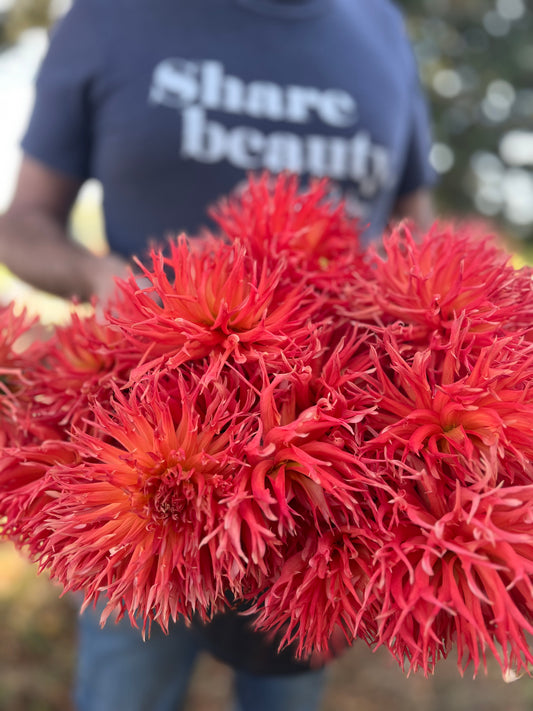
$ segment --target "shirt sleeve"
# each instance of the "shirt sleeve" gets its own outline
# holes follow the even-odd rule
[[[61,173],[83,180],[91,176],[91,150],[92,116],[90,95],[94,75],[101,61],[102,49],[98,36],[92,0],[75,0],[71,10],[56,24],[51,33],[49,48],[37,76],[35,101],[29,124],[21,144],[25,153]]]
[[[417,79],[413,100],[411,125],[403,171],[398,187],[397,196],[406,195],[421,188],[433,186],[437,180],[436,174],[430,163],[429,157],[432,141],[431,126],[427,104]]]
[[[418,63],[411,40],[408,35],[404,14],[399,8],[395,7],[404,37],[405,45],[405,68],[411,82],[412,108],[409,133],[407,139],[406,153],[403,168],[397,189],[397,197],[401,197],[424,187],[432,187],[437,181],[437,175],[430,163],[429,156],[433,138],[430,113],[426,96],[421,86]]]

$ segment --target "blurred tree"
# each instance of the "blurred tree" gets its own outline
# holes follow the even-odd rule
[[[2,24],[2,30],[3,40],[8,43],[15,42],[21,32],[30,27],[48,27],[50,20],[50,10],[54,0],[14,0]]]
[[[497,221],[507,234],[516,238],[533,240],[533,64],[533,8],[525,0],[401,0],[397,3],[403,8],[419,62],[422,82],[426,89],[433,117],[435,142],[431,154],[432,163],[441,176],[436,198],[441,212],[456,214],[480,213]]]

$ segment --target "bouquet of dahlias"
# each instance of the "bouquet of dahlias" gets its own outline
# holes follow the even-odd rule
[[[150,286],[140,288],[134,276],[121,282],[104,318],[73,316],[20,370],[20,391],[9,410],[20,435],[5,445],[0,466],[0,529],[68,591],[83,591],[86,605],[105,597],[104,621],[112,614],[167,628],[171,619],[210,618],[233,603],[245,603],[253,626],[276,635],[281,648],[291,644],[299,657],[328,652],[331,639],[341,631],[349,643],[360,637],[372,646],[386,645],[404,669],[430,672],[455,646],[461,670],[471,663],[475,673],[491,651],[504,671],[527,671],[533,658],[526,636],[533,632],[533,294],[531,269],[515,271],[494,240],[474,229],[436,225],[417,242],[404,224],[384,239],[384,256],[360,246],[358,226],[327,200],[324,182],[300,192],[296,179],[264,177],[212,210],[221,233],[193,244],[182,236],[138,265]]]

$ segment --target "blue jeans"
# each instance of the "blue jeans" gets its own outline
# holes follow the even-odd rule
[[[174,625],[169,635],[164,635],[157,624],[153,625],[150,639],[143,643],[140,631],[133,628],[127,619],[117,624],[110,620],[102,630],[99,626],[99,614],[88,608],[80,618],[78,668],[76,684],[76,707],[78,711],[175,711],[182,709],[197,656],[202,649],[193,631],[180,624]],[[296,674],[280,675],[255,675],[236,670],[235,679],[236,711],[317,711],[321,704],[325,681],[325,670],[321,669]]]

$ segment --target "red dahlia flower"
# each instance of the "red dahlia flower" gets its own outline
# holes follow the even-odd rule
[[[343,361],[342,346],[323,364],[323,371],[330,375],[328,382],[308,370],[275,377],[261,388],[259,432],[248,448],[248,457],[257,464],[252,472],[254,500],[264,503],[267,516],[276,519],[282,528],[285,516],[289,517],[286,523],[290,531],[294,525],[289,513],[291,505],[297,507],[297,515],[315,521],[320,531],[319,518],[332,525],[332,502],[342,503],[343,517],[338,525],[343,525],[351,505],[349,493],[356,489],[360,471],[357,455],[357,426],[373,408],[369,399],[362,394],[347,393],[346,381],[352,382],[361,376],[361,372],[350,369],[349,364],[370,368],[370,361],[355,359],[354,352],[365,343],[362,338],[346,347],[344,356],[348,365],[341,369]],[[275,518],[267,503],[269,499],[279,507]],[[274,492],[274,499],[265,492],[267,481]]]
[[[169,359],[172,368],[217,352],[222,364],[230,355],[235,362],[254,361],[268,354],[277,358],[280,351],[301,339],[307,339],[309,331],[306,323],[311,311],[317,307],[317,299],[311,300],[308,291],[299,284],[280,285],[283,263],[272,269],[252,259],[241,244],[227,245],[221,242],[206,241],[202,251],[190,251],[186,238],[180,237],[178,241],[169,245],[170,257],[155,249],[151,254],[152,268],[140,267],[153,286],[140,290],[133,276],[126,282],[119,282],[124,306],[117,304],[117,316],[111,319],[120,326],[126,339],[139,351],[146,350],[145,358],[152,365]]]
[[[30,336],[29,332],[31,328],[35,327],[37,320],[36,318],[30,319],[25,310],[20,311],[17,313],[13,303],[0,307],[0,368],[2,373],[7,369],[11,370],[26,366],[28,353],[37,347]]]
[[[469,334],[479,345],[490,345],[494,336],[517,331],[517,312],[532,313],[533,295],[530,278],[518,277],[510,262],[509,256],[489,237],[481,237],[476,229],[470,230],[466,224],[457,228],[436,224],[423,237],[420,243],[416,242],[405,225],[401,226],[383,241],[387,260],[380,259],[374,251],[373,264],[376,272],[373,287],[376,302],[380,305],[385,321],[398,320],[412,327],[408,337],[413,343],[428,344],[433,332],[446,342],[457,318],[462,314],[469,324]]]
[[[225,536],[224,518],[238,474],[245,465],[243,454],[253,419],[236,408],[236,385],[220,382],[205,389],[197,379],[178,374],[166,390],[153,380],[136,388],[127,399],[118,393],[106,408],[95,404],[95,419],[106,439],[81,433],[77,440],[82,463],[59,473],[56,481],[61,496],[33,517],[36,535],[47,529],[48,538],[38,555],[43,566],[69,590],[84,590],[87,604],[104,592],[109,600],[104,618],[114,610],[126,609],[132,620],[139,614],[144,620],[155,619],[166,629],[170,617],[191,616],[195,610],[205,618],[225,604],[224,591],[240,594],[239,582],[246,568],[238,530],[233,538]]]
[[[48,533],[40,531],[36,522],[41,516],[42,510],[59,496],[61,491],[61,482],[54,478],[55,469],[73,466],[79,461],[75,446],[62,441],[49,441],[39,444],[25,445],[17,447],[4,448],[0,465],[0,520],[0,533],[10,538],[16,545],[23,546],[29,545],[30,555],[38,556]]]
[[[245,450],[250,469],[243,469],[239,477],[241,497],[229,503],[227,518],[234,526],[240,520],[256,519],[258,528],[267,527],[273,539],[246,537],[243,546],[247,556],[260,568],[274,575],[288,555],[292,555],[310,535],[321,536],[333,530],[340,530],[349,525],[364,527],[372,516],[372,502],[361,505],[366,496],[366,473],[357,456],[357,427],[372,407],[364,394],[357,396],[346,388],[348,397],[343,393],[346,383],[356,380],[360,371],[350,369],[350,365],[369,366],[369,360],[355,358],[358,347],[363,351],[364,337],[344,348],[342,343],[324,362],[319,377],[309,367],[271,378],[265,373],[260,400],[257,432]],[[331,376],[326,383],[324,374]]]
[[[28,405],[25,413],[19,413],[19,426],[36,442],[48,439],[68,439],[73,428],[88,428],[92,415],[92,402],[95,398],[101,403],[108,400],[114,387],[124,385],[133,366],[138,363],[141,356],[125,346],[121,331],[110,324],[99,321],[94,315],[83,316],[73,313],[68,324],[55,327],[54,335],[42,344],[39,358],[27,375],[26,394]]]
[[[478,359],[470,370],[456,375],[455,366],[461,359],[454,344],[450,344],[441,369],[431,369],[431,350],[417,352],[410,363],[402,358],[393,340],[384,332],[384,340],[387,356],[375,361],[379,382],[373,387],[378,405],[375,411],[367,420],[367,426],[376,434],[368,436],[365,451],[380,460],[401,462],[422,470],[434,480],[434,486],[455,489],[456,480],[472,485],[476,490],[488,486],[531,483],[532,476],[533,445],[530,433],[533,416],[533,394],[529,385],[533,377],[533,349],[521,339],[504,338],[480,350]]]
[[[413,489],[405,490],[402,516],[398,524],[389,528],[392,538],[376,554],[376,571],[367,593],[379,605],[377,642],[388,646],[399,661],[414,671],[421,667],[426,673],[433,670],[438,659],[447,655],[454,644],[457,648],[459,665],[462,670],[472,662],[475,674],[480,664],[484,664],[487,648],[495,656],[504,671],[526,672],[533,661],[533,655],[526,636],[533,632],[533,534],[531,529],[533,496],[533,487],[497,487],[480,494],[467,487],[458,485],[456,491],[450,495],[446,512],[440,517],[427,509],[427,501],[417,496]]]
[[[288,553],[279,574],[273,583],[250,610],[256,628],[276,634],[280,648],[294,643],[297,656],[305,658],[318,653],[326,659],[331,652],[331,641],[341,633],[341,645],[350,644],[356,636],[370,641],[375,639],[377,625],[370,614],[363,615],[366,607],[366,591],[373,564],[373,556],[379,548],[379,540],[372,540],[369,530],[352,528],[335,532],[325,532],[319,536],[315,531],[310,530],[308,536],[296,546],[288,547]]]
[[[338,270],[340,263],[359,261],[361,252],[359,242],[360,230],[356,221],[348,218],[343,204],[335,204],[333,200],[328,198],[328,181],[316,181],[306,190],[301,190],[296,177],[282,174],[275,178],[265,175],[257,179],[251,178],[243,191],[219,202],[210,212],[228,239],[244,243],[250,255],[260,263],[265,259],[272,264],[277,264],[280,259],[286,259],[292,275],[326,270],[331,266]]]
[[[29,319],[25,311],[16,314],[13,304],[0,307],[0,446],[4,447],[21,442],[23,434],[20,430],[18,422],[18,411],[26,401],[24,394],[26,375],[26,371],[30,369],[38,355],[40,346],[30,335],[30,330],[37,324],[37,319]]]

